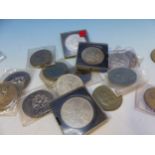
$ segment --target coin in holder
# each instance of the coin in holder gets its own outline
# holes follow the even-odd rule
[[[61,97],[56,100],[53,101],[51,105],[53,113],[54,113],[56,119],[64,134],[87,134],[91,132],[91,131],[99,126],[103,123],[104,123],[107,118],[107,117],[104,112],[100,109],[96,103],[85,88],[83,87],[82,87],[68,93]]]
[[[73,57],[77,55],[78,47],[80,42],[87,42],[89,41],[87,31],[85,30],[78,30],[80,31],[75,31],[63,33],[61,34],[61,38],[64,54],[65,58],[68,58]]]
[[[106,72],[108,68],[108,46],[107,44],[93,43],[80,43],[79,46],[77,58],[76,62],[76,66],[78,70],[92,70]]]
[[[121,106],[122,102],[122,96],[116,96],[114,93],[109,87],[103,85],[98,87],[94,90],[93,95],[93,96],[95,100],[103,109],[103,110],[110,111],[118,109]]]

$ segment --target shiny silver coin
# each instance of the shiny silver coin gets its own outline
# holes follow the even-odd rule
[[[82,97],[73,97],[64,102],[64,103],[61,109],[61,117],[65,124],[73,128],[81,128],[85,127],[93,120],[94,114],[94,110],[92,106],[88,100]]]
[[[129,63],[129,58],[123,53],[112,53],[114,54],[110,54],[109,57],[108,65],[109,69],[112,69],[122,67],[129,67],[130,61]]]
[[[70,35],[66,38],[65,43],[66,48],[70,51],[74,53],[77,53],[79,43],[82,42],[86,42],[86,39],[84,37],[80,37],[80,35],[78,34],[74,34]]]
[[[23,112],[30,117],[35,118],[41,117],[42,116],[46,114],[50,111],[51,107],[49,106],[51,106],[51,102],[54,98],[52,94],[49,92],[45,90],[40,90],[36,91],[27,96],[24,100],[22,106]]]
[[[56,83],[56,86],[57,92],[60,96],[61,95],[65,94],[82,86],[83,86],[83,82],[82,81],[78,76],[71,74],[68,74],[64,75],[59,78],[58,79]]]
[[[103,61],[105,57],[105,56],[102,50],[96,47],[89,47],[83,50],[81,55],[82,59],[86,64],[93,65],[97,65],[103,62]]]
[[[128,68],[118,68],[111,70],[108,74],[108,78],[110,82],[114,84],[123,86],[127,86],[131,85],[135,83],[137,79],[137,74],[132,70]]]

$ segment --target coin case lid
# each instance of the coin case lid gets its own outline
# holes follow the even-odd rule
[[[57,99],[52,102],[51,107],[56,119],[64,134],[84,134],[88,133],[93,129],[97,127],[97,126],[105,121],[107,117],[105,113],[101,110],[94,100],[90,95],[86,89],[85,87],[81,87],[71,92],[66,94],[63,96]],[[74,97],[80,97],[84,99],[88,100],[94,110],[94,116],[92,120],[89,124],[84,127],[80,128],[73,128],[68,125],[64,122],[62,117],[61,116],[61,109],[65,102],[69,99],[73,98]]]
[[[87,30],[77,30],[79,31],[74,31],[63,33],[61,33],[61,38],[62,46],[64,54],[65,59],[66,58],[74,57],[78,54],[72,51],[67,48],[65,43],[66,39],[72,35],[79,35],[79,37],[83,38],[87,43],[89,41],[88,34]]]
[[[103,72],[106,72],[108,69],[108,44],[96,43],[79,43],[78,55],[77,56],[76,65],[77,69],[84,70],[95,70]],[[98,64],[89,64],[85,62],[82,58],[82,54],[85,49],[87,49],[88,48],[94,48],[98,49],[103,52],[103,56],[104,56],[103,60]]]

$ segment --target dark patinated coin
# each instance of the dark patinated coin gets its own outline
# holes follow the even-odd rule
[[[135,83],[137,79],[137,74],[132,70],[128,68],[118,68],[111,70],[108,74],[108,78],[110,82],[114,84],[123,86],[127,86],[131,85]]]
[[[155,62],[155,48],[153,51],[152,49],[151,55],[150,55],[153,62]]]
[[[37,91],[36,91],[27,96],[24,100],[22,106],[22,108],[25,114],[33,118],[38,118],[42,116],[43,116],[49,112],[50,112],[50,104],[51,102],[54,98],[54,96],[49,92],[45,90],[39,90]]]
[[[53,59],[51,52],[48,50],[47,50],[43,49],[45,50],[40,50],[36,52],[31,56],[30,61],[31,65],[34,67],[42,68],[43,67],[50,65]]]
[[[150,108],[154,111],[155,111],[155,88],[153,87],[154,88],[150,88],[145,91],[144,96],[144,100],[145,102],[149,107]]]
[[[11,74],[4,79],[4,81],[8,81],[16,85],[18,89],[19,88],[21,90],[25,89],[29,84],[31,80],[30,74],[24,71],[17,71],[19,72],[15,72]]]
[[[119,96],[119,97],[115,95],[111,89],[108,87],[103,85],[98,87],[97,87],[93,93],[93,96],[97,103],[105,110],[109,111],[118,109],[121,106],[122,102],[122,96]]]
[[[45,68],[42,70],[42,74],[46,79],[51,80],[58,80],[56,79],[60,77],[60,76],[69,72],[69,70],[66,64],[64,63],[59,62],[54,65],[49,66]]]

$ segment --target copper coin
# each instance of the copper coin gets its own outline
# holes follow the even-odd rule
[[[145,91],[144,96],[144,100],[147,105],[153,110],[155,111],[155,86],[154,88],[150,88]]]
[[[6,82],[4,82],[0,84],[0,109],[1,111],[6,109],[10,107],[15,104],[15,100],[17,99],[18,94],[16,86],[14,84]]]

